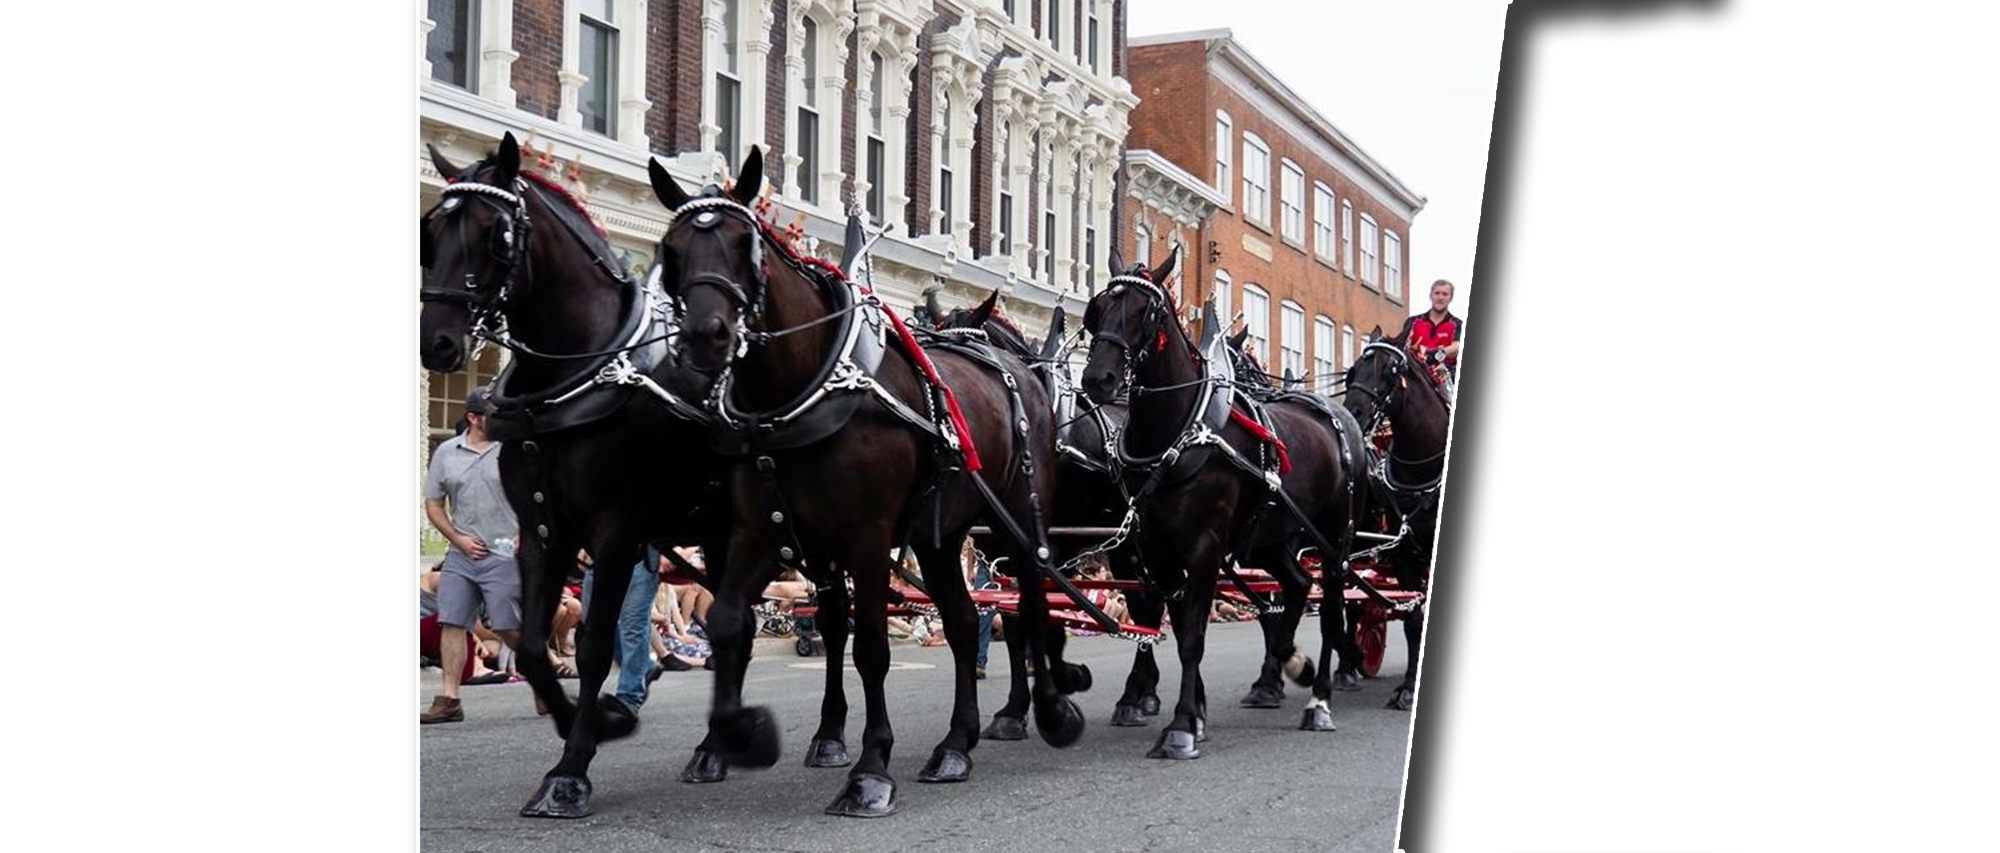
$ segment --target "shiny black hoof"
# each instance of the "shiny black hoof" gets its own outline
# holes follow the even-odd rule
[[[1255,682],[1240,702],[1243,707],[1263,709],[1273,709],[1280,708],[1284,705],[1285,694],[1282,686]]]
[[[940,746],[934,752],[929,761],[921,771],[918,780],[925,783],[942,783],[961,782],[968,779],[972,768],[972,761],[967,753],[956,749]]]
[[[1348,671],[1337,671],[1330,679],[1332,690],[1342,692],[1355,692],[1363,689],[1362,677],[1358,672]]]
[[[989,725],[981,733],[981,738],[1002,741],[1016,741],[1028,739],[1028,729],[1025,717],[996,714]]]
[[[1036,725],[1045,742],[1052,746],[1060,748],[1070,746],[1080,738],[1086,727],[1085,718],[1076,704],[1066,697],[1057,697],[1054,701],[1043,704],[1036,708]]]
[[[1399,687],[1394,693],[1390,701],[1384,705],[1387,709],[1406,711],[1414,710],[1414,693],[1411,689]]]
[[[1314,682],[1317,675],[1317,666],[1310,657],[1304,657],[1298,671],[1289,675],[1294,684],[1301,687],[1310,687]]]
[[[635,733],[639,724],[637,713],[614,695],[608,694],[601,694],[594,708],[595,728],[599,742],[611,741],[627,737]]]
[[[848,766],[852,761],[842,740],[834,739],[814,738],[811,742],[804,762],[804,766],[819,768],[835,768]]]
[[[1195,735],[1190,732],[1170,728],[1164,730],[1155,746],[1145,756],[1152,759],[1192,760],[1200,757]]]
[[[1091,671],[1086,664],[1074,663],[1066,663],[1056,671],[1062,674],[1057,680],[1058,691],[1066,695],[1081,692],[1087,692],[1094,683]]]
[[[589,802],[592,787],[587,778],[580,776],[546,776],[538,790],[528,803],[521,808],[520,815],[526,817],[573,819],[582,818],[592,814]]]
[[[1158,696],[1150,694],[1141,698],[1139,707],[1144,715],[1150,717],[1159,715],[1161,708],[1161,703]]]
[[[1315,705],[1305,709],[1299,728],[1303,731],[1330,732],[1335,731],[1336,727],[1330,709],[1323,705]]]
[[[1138,705],[1130,704],[1118,704],[1114,709],[1110,724],[1117,727],[1140,727],[1148,724],[1145,714]]]
[[[869,818],[886,816],[894,813],[895,782],[889,777],[881,774],[863,772],[851,775],[843,793],[825,809],[828,815]]]
[[[1197,743],[1206,743],[1209,739],[1206,727],[1205,717],[1201,716],[1195,716],[1192,721],[1193,729]]]
[[[767,708],[758,706],[745,708],[736,713],[721,729],[726,758],[730,765],[748,768],[766,768],[775,765],[780,756],[781,749],[779,731],[773,713]]]
[[[698,747],[685,767],[680,777],[682,782],[699,784],[721,782],[727,778],[727,763],[720,752]]]

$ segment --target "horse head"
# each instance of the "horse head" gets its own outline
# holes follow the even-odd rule
[[[1361,351],[1346,373],[1344,404],[1360,423],[1370,426],[1379,418],[1388,416],[1402,391],[1409,387],[1405,369],[1412,361],[1401,340],[1386,337],[1378,325],[1369,334]]]
[[[1113,401],[1137,367],[1166,346],[1170,325],[1178,335],[1173,304],[1162,286],[1177,271],[1181,260],[1181,248],[1176,246],[1172,255],[1156,269],[1147,272],[1141,264],[1121,271],[1117,266],[1119,259],[1114,256],[1113,275],[1106,288],[1088,302],[1083,325],[1092,335],[1093,339],[1081,386],[1092,401],[1101,405]]]
[[[495,154],[463,169],[450,163],[434,145],[429,151],[438,172],[450,182],[443,190],[443,200],[420,220],[420,259],[424,272],[419,340],[422,365],[431,371],[450,372],[460,369],[466,360],[468,334],[489,330],[500,318],[509,296],[527,284],[527,194],[520,178],[520,152],[512,133],[507,133]]]
[[[761,190],[763,165],[760,148],[753,146],[738,172],[733,188],[726,191],[715,185],[706,186],[699,195],[690,196],[655,158],[649,165],[650,180],[658,198],[671,214],[670,223],[657,248],[658,272],[663,293],[675,303],[681,324],[676,346],[681,364],[713,380],[746,348],[749,325],[759,317],[768,299],[762,228],[749,206]]]

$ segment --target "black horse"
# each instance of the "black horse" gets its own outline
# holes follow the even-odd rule
[[[504,442],[499,459],[503,489],[523,529],[517,557],[523,598],[521,669],[566,741],[563,755],[521,814],[573,818],[590,814],[587,770],[600,741],[630,734],[638,718],[613,696],[597,696],[617,651],[616,624],[630,576],[647,543],[704,545],[716,566],[727,544],[713,534],[724,528],[714,501],[703,502],[722,472],[706,455],[684,452],[702,441],[697,411],[674,391],[664,301],[645,283],[629,279],[582,208],[567,193],[520,168],[519,148],[510,132],[492,157],[460,169],[432,148],[433,162],[449,183],[443,201],[423,221],[424,305],[420,326],[421,360],[428,370],[455,371],[464,364],[469,333],[512,346],[515,357],[496,385],[493,431]],[[580,548],[593,555],[596,583],[579,648],[581,697],[573,706],[542,651],[563,584]]]
[[[762,186],[762,154],[753,147],[731,191],[712,186],[691,198],[656,161],[650,169],[655,192],[674,217],[660,243],[661,281],[681,317],[676,368],[698,389],[714,421],[708,441],[725,463],[723,486],[732,524],[710,624],[717,678],[710,720],[712,736],[733,765],[769,766],[778,756],[777,726],[768,708],[743,706],[741,695],[751,636],[748,604],[784,563],[832,566],[854,582],[856,665],[864,681],[866,720],[861,755],[829,814],[883,816],[894,810],[894,781],[887,773],[893,741],[886,706],[888,580],[893,548],[911,546],[920,561],[955,657],[955,699],[949,732],[933,752],[919,779],[943,782],[967,779],[980,730],[972,664],[977,622],[956,559],[966,533],[997,501],[1005,510],[989,522],[1019,528],[1028,544],[1043,533],[1053,494],[1053,440],[1047,399],[1025,365],[1005,355],[990,363],[955,348],[917,348],[879,301],[824,265],[796,256],[748,207]],[[1067,671],[1036,679],[1034,709],[1043,738],[1058,747],[1075,741],[1085,726],[1078,708],[1057,690]],[[1048,616],[1039,576],[1024,571],[1022,610],[1031,659],[1044,663],[1039,636]],[[1016,567],[1046,564],[1047,546],[1015,544],[1010,555]],[[821,587],[840,585],[838,576],[821,575]]]
[[[1401,588],[1427,594],[1443,482],[1452,405],[1400,338],[1385,339],[1379,326],[1372,331],[1360,355],[1347,372],[1344,406],[1372,431],[1386,418],[1395,436],[1381,467],[1379,503],[1395,529],[1408,525],[1396,546],[1386,553]],[[1400,710],[1413,709],[1425,608],[1420,606],[1403,620],[1409,661],[1407,671],[1387,707]]]
[[[1160,269],[1119,271],[1090,302],[1084,324],[1094,337],[1082,387],[1094,402],[1106,403],[1130,385],[1132,397],[1128,425],[1116,450],[1128,485],[1137,497],[1141,526],[1136,536],[1148,573],[1166,590],[1183,671],[1182,687],[1173,718],[1148,757],[1183,759],[1199,758],[1198,743],[1205,738],[1206,696],[1199,669],[1210,606],[1219,573],[1230,559],[1291,548],[1305,523],[1327,535],[1314,537],[1327,561],[1327,605],[1322,610],[1322,659],[1303,727],[1330,731],[1331,655],[1344,629],[1338,579],[1361,514],[1359,426],[1340,428],[1330,409],[1287,398],[1259,407],[1237,396],[1212,306],[1204,313],[1205,344],[1199,349],[1175,320],[1176,310],[1157,282],[1169,279],[1180,259],[1178,250]],[[1281,553],[1273,573],[1302,577],[1295,563]],[[1238,406],[1263,410],[1264,421],[1231,410]],[[1266,641],[1288,640],[1275,636],[1267,622]]]

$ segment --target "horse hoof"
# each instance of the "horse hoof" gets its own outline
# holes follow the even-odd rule
[[[870,818],[886,816],[895,813],[894,802],[895,782],[887,775],[868,772],[860,772],[850,775],[846,788],[841,795],[826,808],[827,815]]]
[[[681,774],[681,782],[698,784],[721,782],[727,778],[727,763],[719,752],[703,748],[697,748]]]
[[[1332,715],[1328,706],[1315,704],[1306,708],[1299,727],[1301,731],[1331,732],[1337,730]]]
[[[727,761],[731,765],[749,768],[766,768],[775,765],[780,756],[781,748],[778,728],[773,713],[767,708],[759,706],[741,709],[721,728]]]
[[[918,781],[926,783],[941,783],[962,782],[969,778],[972,766],[971,759],[966,752],[952,748],[940,746],[934,752],[931,758],[919,774]]]
[[[1414,710],[1414,694],[1412,690],[1399,687],[1385,707],[1392,710],[1407,711]]]
[[[1161,709],[1161,703],[1158,695],[1147,695],[1140,699],[1139,706],[1143,714],[1148,717],[1158,716]]]
[[[1195,716],[1192,721],[1193,729],[1197,743],[1206,743],[1209,739],[1206,728],[1205,717],[1201,716]]]
[[[1282,686],[1274,686],[1262,683],[1255,683],[1239,702],[1243,707],[1263,709],[1274,709],[1283,707],[1285,696]]]
[[[1025,717],[996,714],[989,725],[981,734],[981,738],[1002,741],[1016,741],[1028,739],[1028,730]]]
[[[612,694],[602,694],[595,706],[595,725],[598,741],[602,742],[620,739],[634,734],[638,728],[639,722],[635,711]]]
[[[1121,704],[1115,706],[1110,725],[1120,727],[1139,727],[1147,725],[1146,715],[1137,704]]]
[[[836,739],[815,738],[811,741],[804,763],[806,767],[825,768],[845,767],[852,762],[843,741]]]
[[[1089,691],[1094,682],[1091,671],[1086,664],[1075,663],[1066,663],[1058,671],[1064,673],[1064,678],[1058,679],[1058,690],[1065,695],[1069,694]]]
[[[1169,728],[1164,731],[1155,746],[1145,756],[1152,759],[1192,760],[1199,758],[1200,754],[1195,735],[1191,732]]]
[[[1309,657],[1305,657],[1297,673],[1290,676],[1295,685],[1302,687],[1309,687],[1314,683],[1317,673],[1316,663]]]
[[[1080,738],[1086,727],[1085,718],[1076,704],[1066,697],[1059,696],[1053,701],[1036,708],[1036,725],[1046,743],[1059,748],[1070,746]]]
[[[520,815],[526,817],[573,819],[583,818],[592,814],[589,802],[592,787],[588,779],[582,776],[550,776],[544,778],[539,789],[529,802],[521,808]]]
[[[1331,688],[1336,691],[1345,692],[1355,692],[1363,689],[1362,678],[1358,672],[1346,671],[1335,672],[1331,679]]]

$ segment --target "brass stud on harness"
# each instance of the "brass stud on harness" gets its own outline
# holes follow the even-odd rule
[[[545,502],[545,497],[544,493],[540,491],[537,491],[532,494],[532,501],[537,504],[541,504]]]
[[[793,549],[788,546],[781,546],[778,552],[781,559],[788,560],[793,559],[794,555]]]
[[[549,534],[549,530],[546,524],[538,524],[536,528],[537,534],[539,537],[546,538]]]
[[[783,512],[779,511],[774,511],[770,513],[770,518],[773,523],[783,523],[785,518]]]

